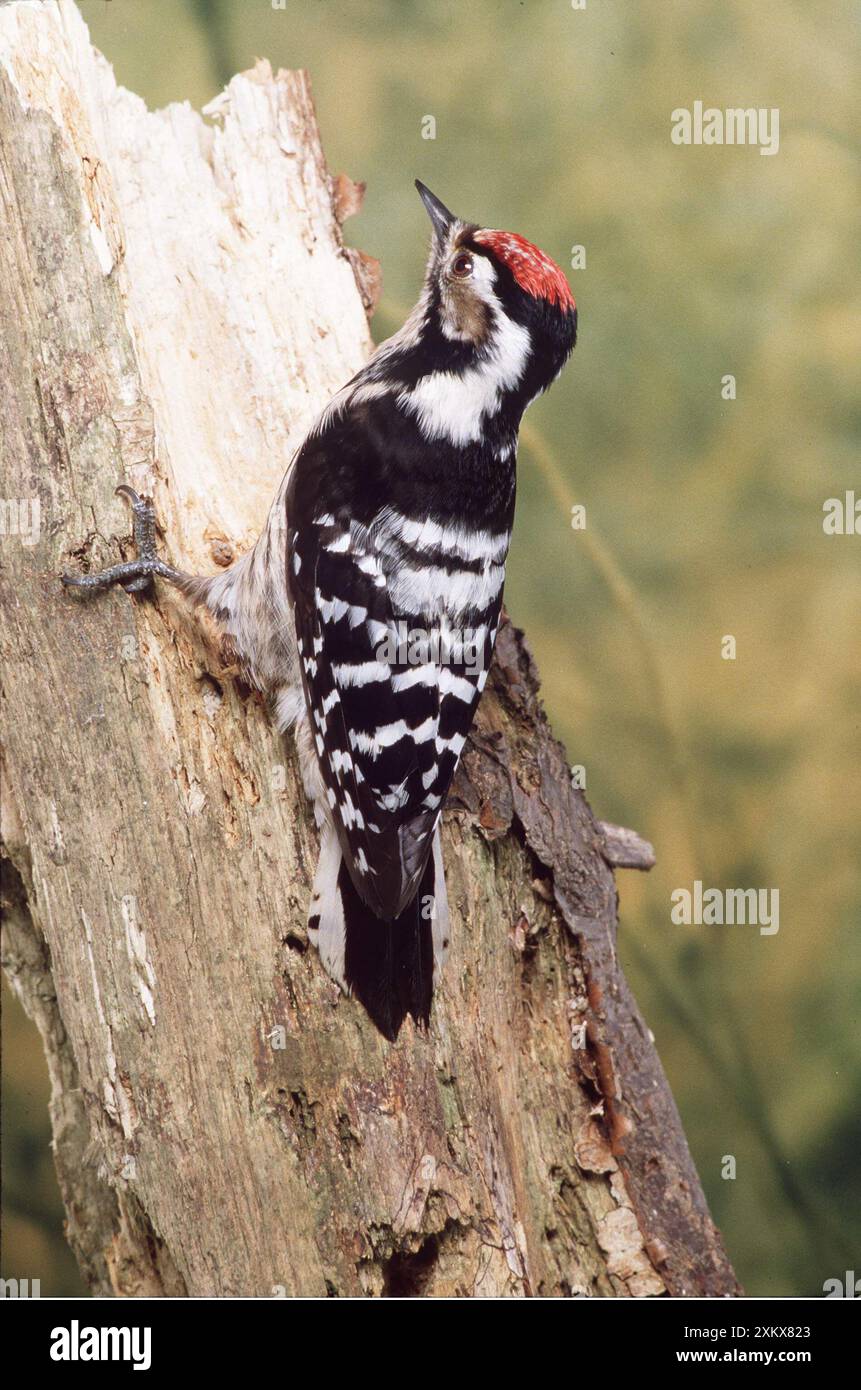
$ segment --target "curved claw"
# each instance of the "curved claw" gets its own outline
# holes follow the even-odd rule
[[[133,507],[140,506],[145,504],[138,494],[128,484],[120,484],[115,490],[115,496],[126,496]]]
[[[64,587],[97,587],[86,582],[92,576],[82,575],[75,575],[67,573],[63,573],[60,577],[60,581]]]
[[[126,497],[134,513],[134,542],[138,551],[138,559],[121,563],[99,573],[83,575],[63,574],[60,579],[64,586],[95,590],[105,589],[117,583],[127,592],[136,593],[150,588],[154,574],[174,583],[180,582],[182,575],[159,558],[156,552],[156,525],[154,509],[150,499],[140,497],[128,484],[121,484],[115,490],[116,495]]]

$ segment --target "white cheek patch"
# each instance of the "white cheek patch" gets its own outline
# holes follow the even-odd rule
[[[485,361],[460,373],[434,372],[420,378],[413,388],[402,390],[397,397],[398,405],[417,416],[422,432],[429,438],[443,438],[458,446],[479,440],[482,434],[484,417],[495,413],[499,406],[502,392],[514,388],[521,379],[528,358],[531,340],[527,328],[508,319],[500,309]]]
[[[473,260],[473,273],[468,282],[488,304],[496,304],[497,300],[494,290],[497,279],[496,270],[491,261],[484,255],[476,255]]]

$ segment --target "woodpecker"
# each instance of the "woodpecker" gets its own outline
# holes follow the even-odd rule
[[[330,401],[291,461],[259,540],[233,567],[214,577],[185,576],[157,557],[152,505],[123,486],[134,512],[138,558],[99,574],[63,577],[66,584],[95,590],[117,582],[132,591],[149,585],[154,574],[174,583],[213,616],[251,682],[271,695],[276,726],[295,731],[305,788],[322,837],[307,927],[325,968],[345,993],[359,999],[380,1031],[393,1041],[408,1014],[421,1027],[428,1025],[433,992],[448,950],[450,929],[440,834],[441,812],[487,678],[502,606],[504,574],[514,517],[518,428],[525,409],[560,373],[576,342],[577,310],[566,277],[550,258],[521,236],[459,219],[418,180],[415,184],[433,225],[430,253],[421,297],[404,324]]]

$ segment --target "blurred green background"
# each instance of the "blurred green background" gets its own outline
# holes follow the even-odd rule
[[[186,99],[198,107],[258,56],[311,71],[329,167],[368,182],[365,210],[345,228],[349,240],[382,260],[385,296],[372,326],[378,339],[393,331],[418,293],[428,226],[411,184],[417,174],[462,216],[525,233],[568,269],[573,245],[586,247],[586,268],[569,270],[582,319],[573,365],[529,417],[506,602],[536,653],[548,710],[598,816],[632,826],[656,844],[658,865],[650,874],[622,873],[620,953],[669,1075],[709,1200],[741,1280],[752,1295],[822,1295],[824,1280],[861,1268],[861,1065],[858,1042],[861,797],[859,791],[861,536],[823,533],[823,502],[861,484],[858,462],[859,164],[855,6],[838,0],[692,0],[664,7],[642,0],[591,0],[579,11],[567,0],[286,0],[82,0],[81,10],[121,81],[155,106]],[[4,1274],[42,1278],[43,1294],[81,1287],[60,1236],[62,1215],[51,1170],[45,1070],[34,1031],[6,995]],[[780,108],[780,152],[765,158],[755,148],[679,147],[670,142],[670,111],[701,99],[706,105]],[[779,888],[781,930],[671,925],[670,893],[698,879],[707,886]],[[586,505],[586,531],[571,529],[571,504]],[[736,376],[737,400],[721,398],[724,375]],[[721,639],[735,636],[737,659],[721,659]],[[736,1157],[736,1180],[721,1178],[723,1156]],[[421,138],[426,115],[436,118],[436,139]]]

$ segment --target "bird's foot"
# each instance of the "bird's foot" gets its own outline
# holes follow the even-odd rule
[[[119,583],[128,593],[140,592],[150,587],[154,574],[176,583],[181,577],[180,573],[160,559],[156,550],[156,522],[154,508],[150,499],[140,498],[129,485],[120,485],[115,494],[124,496],[129,500],[133,514],[133,539],[138,552],[138,559],[121,563],[100,572],[82,575],[62,574],[61,579],[64,586],[95,590],[102,590]]]

